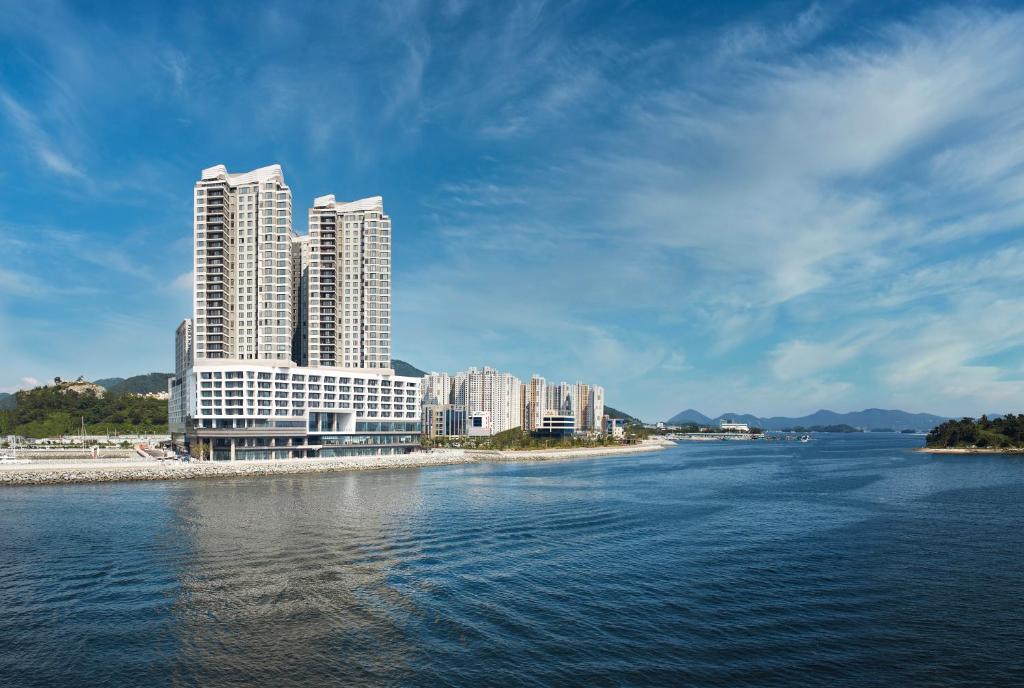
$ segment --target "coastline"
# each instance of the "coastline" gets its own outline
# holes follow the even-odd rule
[[[229,462],[189,462],[130,459],[106,459],[55,461],[51,459],[24,463],[0,464],[0,486],[47,485],[234,477],[321,473],[360,470],[379,470],[496,462],[519,462],[561,460],[658,452],[675,444],[659,440],[647,440],[639,444],[604,447],[509,451],[489,450],[447,450],[411,453],[406,455],[241,461]]]
[[[970,455],[983,454],[1019,454],[1024,455],[1024,448],[939,448],[921,447],[914,450],[918,452],[936,454]]]

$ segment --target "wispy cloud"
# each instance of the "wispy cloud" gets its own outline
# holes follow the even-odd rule
[[[439,231],[450,237],[452,225],[459,227],[457,246],[474,246],[471,259],[452,254],[458,281],[491,291],[482,299],[500,303],[523,296],[548,313],[600,319],[600,299],[609,297],[608,283],[630,296],[629,307],[660,321],[665,309],[685,312],[687,348],[719,353],[712,365],[740,366],[755,346],[769,346],[771,371],[779,380],[792,381],[850,366],[873,366],[876,398],[906,391],[881,372],[890,363],[876,355],[880,335],[905,335],[895,323],[904,313],[877,317],[877,309],[900,307],[931,314],[930,298],[979,287],[989,267],[1006,288],[1024,282],[1015,265],[1017,249],[973,245],[963,265],[928,264],[965,236],[980,238],[1010,231],[1022,221],[1018,175],[1024,150],[1016,120],[1024,94],[1018,76],[1024,64],[1024,49],[1015,38],[1024,27],[1022,15],[943,9],[883,25],[865,41],[809,47],[831,20],[815,7],[779,26],[734,27],[701,76],[638,87],[620,104],[615,128],[579,131],[567,145],[555,140],[533,160],[482,180],[449,181],[438,197],[455,201]],[[868,395],[852,376],[820,387],[852,403]],[[807,322],[802,312],[849,317],[845,334],[820,321]],[[700,70],[673,62],[679,57],[659,55],[663,74],[694,74]],[[793,338],[778,330],[783,322],[813,328]],[[576,105],[578,112],[608,93],[595,88]],[[531,260],[539,241],[550,260]],[[516,270],[502,264],[499,256],[517,256]],[[984,350],[979,343],[964,343],[965,353]],[[928,188],[943,188],[942,199],[929,194]],[[831,338],[817,344],[824,324]]]
[[[191,208],[188,194],[198,169],[220,161],[238,169],[281,161],[296,194],[296,227],[302,230],[303,205],[315,195],[383,193],[395,221],[395,353],[427,368],[489,363],[519,372],[606,382],[612,404],[649,418],[666,417],[682,407],[781,414],[829,406],[900,404],[955,414],[1010,405],[1023,364],[1014,350],[1015,326],[998,327],[999,314],[1015,318],[1023,278],[1019,229],[1024,223],[1024,14],[983,7],[892,7],[867,15],[854,3],[775,4],[742,12],[636,3],[548,3],[525,0],[507,3],[407,2],[370,6],[263,4],[147,8],[136,13],[88,12],[67,3],[8,4],[2,26],[4,78],[0,99],[6,195],[0,195],[4,264],[0,282],[18,297],[0,305],[6,385],[22,376],[78,366],[73,349],[48,343],[47,321],[60,321],[80,339],[107,323],[110,366],[132,346],[131,321],[168,334],[188,313]],[[65,298],[83,286],[104,292],[106,307]],[[163,321],[147,321],[156,302]]]
[[[31,113],[9,94],[0,89],[0,101],[9,120],[20,134],[25,144],[43,168],[57,174],[79,180],[86,180],[86,175],[58,150],[51,138],[39,123],[37,117]]]

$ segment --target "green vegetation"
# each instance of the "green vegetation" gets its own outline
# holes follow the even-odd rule
[[[444,437],[430,438],[424,435],[421,440],[422,446],[429,448],[452,447],[468,449],[494,450],[537,449],[560,448],[593,447],[617,445],[621,442],[605,437],[592,439],[578,438],[536,438],[521,428],[515,428],[492,436],[478,437]]]
[[[807,427],[801,426],[795,426],[790,428],[786,428],[781,431],[785,432],[812,432],[835,433],[856,433],[861,432],[861,430],[847,424],[838,424],[836,425],[815,425]]]
[[[611,418],[624,420],[628,424],[642,424],[641,420],[624,412],[609,406],[605,404],[604,413]]]
[[[991,420],[984,415],[977,421],[966,417],[959,420],[946,421],[933,429],[926,438],[926,447],[936,448],[1024,448],[1024,414],[1008,414],[1000,418]]]
[[[153,373],[135,376],[120,381],[107,388],[111,392],[122,394],[138,394],[159,393],[168,391],[168,385],[167,380],[175,375],[169,373],[151,372]]]
[[[35,438],[48,437],[79,433],[84,418],[86,434],[126,433],[167,433],[167,400],[112,393],[99,397],[91,393],[69,390],[66,385],[54,385],[16,393],[16,408],[0,411],[0,436],[12,434]]]

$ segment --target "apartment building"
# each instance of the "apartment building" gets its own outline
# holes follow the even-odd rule
[[[437,405],[454,404],[453,393],[453,378],[446,373],[432,373],[427,375],[422,379],[421,386],[422,397],[424,405]],[[465,400],[463,399],[459,406],[465,407]]]
[[[560,432],[565,430],[566,419],[571,419],[571,431],[576,432],[602,432],[604,415],[604,387],[580,382],[552,384],[539,375],[533,375],[528,383],[523,383],[513,375],[487,367],[481,369],[473,368],[454,374],[431,372],[421,379],[421,402],[425,409],[429,405],[447,404],[466,410],[467,426],[472,432],[474,417],[488,419],[485,426],[477,426],[477,434],[481,434],[481,427],[487,428],[486,434],[495,434],[518,426],[529,432],[551,432],[554,422]]]
[[[520,404],[521,408],[520,413],[523,420],[522,427],[529,432],[534,432],[540,427],[544,412],[547,408],[546,401],[546,390],[547,384],[545,378],[534,374],[528,383],[523,384]]]
[[[350,202],[338,202],[332,194],[316,198],[309,212],[308,279],[308,361],[310,366],[376,370],[390,369],[391,295],[391,218],[384,213],[382,197],[376,196]]]
[[[424,408],[431,405],[448,404],[465,410],[468,429],[473,430],[472,419],[477,418],[474,434],[496,434],[522,425],[521,405],[523,384],[515,376],[486,367],[482,369],[473,368],[451,375],[447,373],[429,373],[421,379],[421,402]]]
[[[356,454],[387,454],[409,451],[420,443],[420,379],[396,376],[390,366],[390,270],[391,225],[380,196],[339,204],[332,195],[316,198],[310,211],[310,234],[300,237],[292,230],[292,196],[278,164],[243,173],[229,173],[222,164],[204,170],[194,189],[194,313],[176,331],[176,374],[169,384],[169,420],[173,444],[180,450],[219,460],[345,456]]]
[[[601,432],[603,428],[604,404],[604,387],[579,382],[572,384],[562,382],[557,384],[547,383],[544,389],[544,397],[546,404],[543,413],[550,412],[573,417],[575,431],[580,432]]]
[[[298,322],[298,279],[292,223],[292,196],[278,164],[243,173],[229,173],[223,164],[204,169],[194,188],[194,297],[193,338],[195,360],[252,360],[293,361],[293,339]]]
[[[169,404],[168,408],[169,424],[175,426],[183,424],[187,415],[188,406],[187,401],[188,397],[187,390],[179,388],[187,383],[188,374],[194,363],[192,319],[185,319],[179,324],[175,334],[175,376],[168,379],[168,392]]]

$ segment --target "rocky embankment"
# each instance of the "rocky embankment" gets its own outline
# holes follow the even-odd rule
[[[425,467],[456,464],[569,459],[650,452],[660,450],[672,444],[661,441],[650,441],[639,445],[534,451],[487,451],[441,450],[390,456],[363,456],[326,459],[300,459],[222,462],[198,462],[162,461],[138,459],[52,460],[34,460],[27,463],[0,463],[0,485],[16,486],[131,481],[170,480],[252,476]]]

